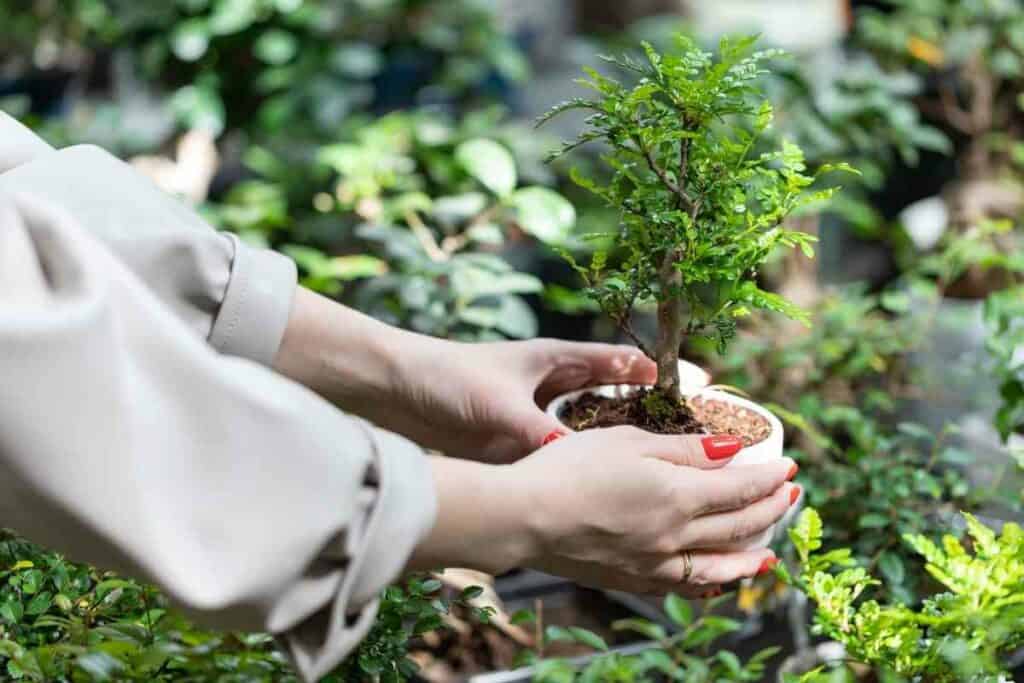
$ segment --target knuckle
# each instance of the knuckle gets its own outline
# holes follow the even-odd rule
[[[753,526],[749,520],[743,517],[740,517],[732,523],[728,538],[731,541],[739,541],[753,534],[754,531]]]
[[[674,506],[682,515],[687,520],[693,519],[703,513],[702,511],[706,504],[703,499],[696,495],[689,487],[679,485],[673,490],[672,497],[674,502]]]
[[[664,534],[655,539],[652,545],[652,549],[658,556],[671,556],[679,551],[679,545],[677,540],[672,535]]]
[[[741,487],[741,503],[748,505],[758,500],[761,496],[761,488],[755,479],[749,479],[744,481]]]

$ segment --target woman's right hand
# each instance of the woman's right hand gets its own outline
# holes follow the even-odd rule
[[[781,518],[798,495],[798,487],[787,482],[796,470],[792,460],[784,458],[772,463],[722,469],[738,449],[738,442],[729,447],[728,437],[716,437],[718,448],[707,448],[702,436],[662,436],[627,427],[591,430],[557,440],[514,465],[490,466],[440,458],[434,462],[441,508],[434,530],[413,557],[412,568],[425,569],[446,566],[467,566],[494,573],[525,566],[574,579],[584,585],[642,593],[706,594],[720,585],[763,572],[776,559],[771,550],[729,551],[713,550],[755,539]],[[684,584],[687,552],[692,557],[692,571]]]

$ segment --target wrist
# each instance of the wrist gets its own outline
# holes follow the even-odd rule
[[[431,457],[431,464],[438,500],[438,515],[432,530],[414,553],[408,568],[415,571],[454,567],[469,568],[496,574],[524,565],[536,554],[537,539],[529,522],[529,497],[511,467],[488,465],[440,456]]]
[[[377,421],[367,412],[381,406],[391,406],[400,384],[400,355],[410,347],[409,341],[402,338],[406,333],[300,287],[296,294],[286,331],[274,363],[275,370],[308,387],[344,410]]]

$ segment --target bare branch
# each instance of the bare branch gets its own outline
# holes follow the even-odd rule
[[[607,314],[617,326],[632,342],[640,351],[652,361],[656,361],[655,356],[635,332],[632,326],[630,313],[631,305],[623,315],[617,315],[610,312]]]
[[[692,206],[693,200],[685,190],[680,186],[672,182],[668,176],[666,171],[659,166],[653,156],[653,152],[648,148],[641,144],[640,140],[633,136],[633,140],[638,147],[647,164],[651,171],[655,173],[664,186],[677,196],[684,206]]]
[[[975,132],[974,123],[970,114],[962,108],[958,102],[954,93],[947,84],[941,83],[939,87],[940,100],[937,113],[959,131],[970,136]],[[933,106],[932,113],[937,112]]]
[[[415,211],[407,211],[405,215],[406,221],[414,235],[432,261],[441,262],[448,260],[449,256],[438,244],[430,228],[426,225]]]

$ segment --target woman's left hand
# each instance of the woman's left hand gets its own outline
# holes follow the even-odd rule
[[[293,304],[291,318],[275,362],[275,369],[312,389],[346,411],[372,421],[379,426],[401,434],[423,446],[454,456],[495,463],[510,463],[540,448],[548,435],[565,428],[540,408],[561,393],[592,385],[618,383],[652,384],[656,378],[656,365],[635,347],[541,339],[528,341],[469,344],[440,340],[391,327],[300,287]]]
[[[455,456],[496,463],[512,462],[540,448],[549,435],[568,431],[558,420],[545,413],[542,407],[557,395],[587,386],[618,383],[651,384],[656,380],[656,365],[634,347],[540,339],[531,341],[466,344],[443,342],[426,347],[424,356],[410,354],[394,390],[402,409],[394,411],[393,423],[381,425],[401,433],[424,446]]]

